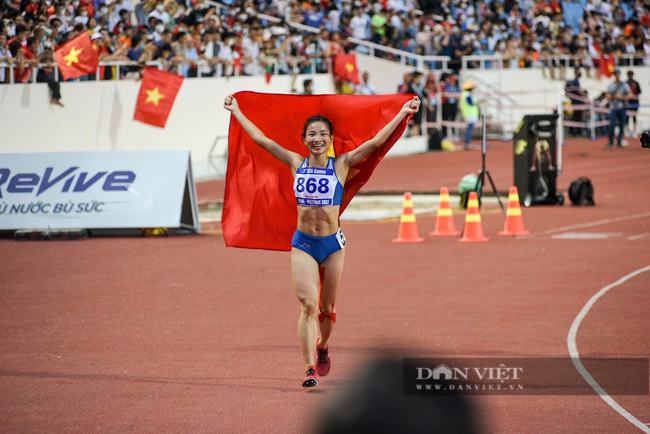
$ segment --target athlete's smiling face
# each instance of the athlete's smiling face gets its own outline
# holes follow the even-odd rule
[[[327,124],[321,121],[311,122],[307,127],[303,140],[312,155],[318,155],[327,152],[331,143],[333,138]]]

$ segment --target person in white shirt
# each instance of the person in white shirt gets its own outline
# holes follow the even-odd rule
[[[12,64],[12,57],[7,45],[7,38],[4,34],[0,33],[0,63],[5,63]],[[8,68],[0,67],[0,84],[5,82],[5,70],[8,70]]]
[[[250,36],[243,39],[242,43],[243,55],[243,75],[253,75],[256,73],[256,69],[260,53],[260,47],[259,42],[261,39],[261,34],[259,30],[253,30],[250,31]]]
[[[74,18],[74,22],[75,24],[80,23],[82,23],[85,27],[89,20],[87,6],[83,5],[82,4],[79,8],[79,15],[78,15]]]
[[[134,8],[130,0],[120,0],[122,1],[112,0],[116,3],[116,8],[118,11],[122,9],[124,9],[130,12],[132,12]]]
[[[360,7],[355,10],[355,14],[350,21],[350,28],[352,29],[353,37],[355,38],[364,40],[369,39],[369,34],[368,30],[370,22],[370,20],[367,14],[366,15]]]
[[[155,20],[154,28],[154,32],[151,35],[153,39],[153,40],[158,46],[162,45],[161,43],[162,39],[162,35],[165,29],[165,27],[162,21],[160,20]]]
[[[165,26],[170,22],[170,17],[168,13],[164,9],[163,0],[158,0],[155,7],[153,11],[148,14],[148,19],[155,18],[161,21]]]
[[[407,11],[406,6],[404,2],[404,0],[389,0],[387,4],[389,10],[394,10],[398,12]]]
[[[219,63],[223,64],[223,75],[228,76],[232,75],[233,55],[232,46],[234,42],[234,37],[230,37],[223,43],[219,40],[220,47],[219,52],[217,56]]]
[[[327,29],[330,31],[340,31],[341,12],[333,5],[327,15]]]
[[[362,75],[362,79],[360,84],[356,88],[356,93],[363,95],[376,95],[377,93],[374,87],[369,82],[369,75],[368,71],[364,71]]]

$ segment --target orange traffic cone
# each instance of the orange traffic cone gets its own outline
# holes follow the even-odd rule
[[[524,228],[524,224],[520,206],[518,191],[516,186],[512,186],[509,191],[508,202],[506,213],[506,219],[503,231],[499,232],[498,235],[506,235],[517,236],[530,234],[530,231],[526,231]]]
[[[460,234],[460,232],[456,231],[450,201],[449,192],[447,187],[441,187],[440,192],[439,206],[437,212],[437,216],[435,230],[429,233],[430,236],[454,236]]]
[[[420,238],[416,221],[416,217],[414,211],[411,192],[405,192],[404,194],[403,211],[400,220],[400,224],[397,238],[392,240],[394,243],[416,243],[423,242],[425,238]]]
[[[484,242],[489,240],[484,235],[480,213],[477,193],[475,191],[471,191],[469,195],[467,210],[463,232],[463,236],[457,241],[462,242]]]

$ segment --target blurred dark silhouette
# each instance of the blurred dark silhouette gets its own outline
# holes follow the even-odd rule
[[[650,133],[648,132],[643,132],[640,139],[642,147],[645,148],[650,148]]]
[[[417,396],[405,395],[403,388],[403,359],[395,357],[382,357],[371,362],[362,371],[357,373],[346,388],[327,403],[316,432],[320,434],[340,434],[355,433],[392,434],[396,433],[405,434],[433,433],[442,434],[474,434],[479,432],[474,417],[474,413],[467,398],[458,394],[449,394],[442,396],[421,395]]]

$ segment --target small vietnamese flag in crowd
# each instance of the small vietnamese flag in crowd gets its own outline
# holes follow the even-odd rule
[[[92,47],[90,38],[87,32],[83,32],[56,50],[55,55],[56,60],[64,80],[78,78],[96,72],[98,67],[99,62],[97,53]]]
[[[173,73],[159,70],[154,67],[147,67],[144,72],[140,89],[138,96],[134,115],[134,119],[158,127],[164,128],[175,99],[183,81],[183,77]]]
[[[612,53],[607,56],[601,54],[600,65],[600,73],[608,78],[612,76],[614,71],[616,67],[616,59]]]
[[[342,81],[348,81],[358,85],[360,84],[358,68],[357,69],[356,54],[337,54],[334,59],[334,74]]]

